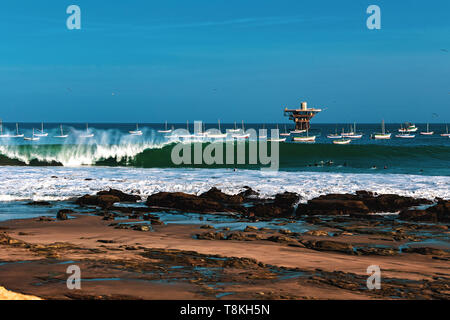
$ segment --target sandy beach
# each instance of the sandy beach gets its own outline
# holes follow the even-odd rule
[[[248,227],[238,231],[226,227],[217,228],[205,222],[201,224],[164,223],[154,216],[155,208],[141,209],[134,211],[127,208],[131,213],[117,213],[117,207],[86,213],[87,206],[69,214],[71,219],[63,220],[45,217],[4,221],[0,223],[0,284],[9,290],[46,299],[321,299],[448,299],[450,295],[450,282],[449,253],[437,243],[425,245],[408,234],[408,230],[426,229],[431,238],[448,237],[448,227],[443,223],[424,224],[381,222],[380,216],[354,218],[339,216],[334,220],[317,217],[305,219],[312,230],[301,233],[288,231],[295,221],[288,219],[281,223],[282,228],[254,227],[255,217],[239,218]],[[368,276],[367,268],[372,265],[380,266],[382,274],[381,290],[368,290],[366,284]],[[69,275],[66,271],[71,264],[81,268],[81,290],[68,290],[66,282]],[[418,246],[404,246],[416,241]],[[344,227],[351,220],[351,227]]]

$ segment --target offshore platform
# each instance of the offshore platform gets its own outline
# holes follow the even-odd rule
[[[295,123],[295,130],[304,132],[309,130],[310,126],[310,120],[318,113],[322,111],[322,109],[312,108],[308,108],[307,102],[301,102],[300,109],[292,109],[284,108],[284,115],[289,117],[289,120],[293,120]]]

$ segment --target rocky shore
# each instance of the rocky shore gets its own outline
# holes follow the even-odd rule
[[[54,216],[0,222],[0,279],[8,289],[49,299],[323,299],[450,299],[449,243],[450,201],[443,199],[421,199],[390,194],[378,194],[360,190],[353,194],[327,194],[304,202],[298,194],[285,192],[266,199],[250,188],[244,187],[240,193],[233,195],[226,194],[215,188],[198,195],[175,192],[158,192],[146,198],[111,189],[77,198],[70,209],[53,209],[55,203],[31,202],[32,206],[43,206],[54,212]],[[82,271],[82,290],[67,290],[65,269],[71,264],[79,265]],[[367,268],[371,265],[379,265],[382,271],[382,290],[367,290]],[[165,218],[182,214],[187,219],[192,216],[198,217],[195,223],[171,223]]]

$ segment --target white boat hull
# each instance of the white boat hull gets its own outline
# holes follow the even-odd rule
[[[415,135],[404,134],[400,134],[395,136],[398,138],[407,139],[409,139],[415,138]]]
[[[277,139],[273,138],[275,139],[270,138],[272,139],[268,139],[268,141],[273,142],[285,142],[286,140],[286,138],[281,138]]]
[[[315,142],[316,136],[309,136],[307,137],[295,137],[294,136],[293,141],[298,142]]]
[[[375,139],[380,140],[384,140],[391,139],[391,134],[376,134],[372,137]]]
[[[307,131],[305,130],[294,130],[289,132],[292,134],[299,134],[304,133]]]
[[[333,141],[333,144],[342,145],[346,144],[350,144],[351,140],[349,139],[344,139],[342,140],[337,140]]]

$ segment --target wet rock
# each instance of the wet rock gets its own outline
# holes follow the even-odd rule
[[[369,213],[369,210],[365,204],[361,201],[350,200],[322,199],[314,199],[307,202],[309,203],[299,205],[296,214],[299,215],[347,215],[351,213]]]
[[[51,203],[46,201],[33,201],[28,203],[25,205],[36,206],[51,206]]]
[[[213,186],[210,190],[200,195],[200,197],[227,204],[240,204],[244,201],[244,197],[240,195],[229,195],[224,193],[220,190],[214,187]]]
[[[246,229],[245,227],[244,232],[253,232],[258,230],[258,228],[254,226],[246,226]]]
[[[251,234],[240,232],[232,232],[227,235],[226,240],[248,241],[260,240],[261,238],[259,235],[255,234]]]
[[[301,241],[307,248],[316,250],[321,251],[330,251],[341,252],[349,254],[353,254],[353,246],[347,243],[338,242],[334,241],[322,240],[318,240],[320,241]]]
[[[204,240],[225,240],[225,235],[221,232],[205,232],[207,233],[198,234],[196,235],[197,239]]]
[[[446,251],[439,249],[427,247],[409,247],[411,248],[406,248],[402,249],[402,252],[405,253],[416,253],[424,255],[431,255],[444,256],[449,254]]]
[[[108,220],[113,220],[115,219],[115,215],[110,213],[105,213],[103,219],[103,220],[110,221]]]
[[[366,255],[374,255],[389,256],[393,256],[398,254],[398,250],[397,249],[392,247],[388,248],[383,248],[370,247],[366,248],[357,248],[356,251],[357,254]]]
[[[178,192],[173,193],[167,192],[159,192],[148,197],[146,203],[147,206],[155,206],[171,208],[176,209],[197,212],[220,212],[225,210],[225,207],[221,204],[219,202],[189,194]]]
[[[75,201],[76,204],[84,206],[89,205],[98,206],[104,209],[109,209],[113,207],[114,203],[120,202],[120,198],[117,197],[112,195],[86,195],[79,198]]]
[[[290,192],[286,192],[278,194],[275,196],[274,205],[276,206],[285,209],[289,209],[293,207],[300,199],[300,197],[298,194]]]
[[[48,217],[42,216],[38,218],[38,221],[45,222],[55,221],[55,219]]]
[[[305,235],[318,236],[329,236],[328,232],[327,232],[323,230],[311,230],[309,231],[308,231],[304,233]]]
[[[58,211],[56,218],[59,220],[68,220],[69,218],[68,219],[68,214],[73,213],[73,210],[67,209],[62,209]]]
[[[203,225],[199,227],[202,229],[215,229],[213,226],[209,225]]]
[[[442,222],[446,223],[450,222],[450,201],[441,199],[433,206],[429,207],[425,210],[404,210],[399,213],[399,218],[405,220],[418,221],[435,222]]]
[[[97,240],[97,242],[107,244],[117,243],[117,241],[113,240],[109,240],[99,239],[101,240]]]
[[[135,225],[134,227],[133,225],[133,230],[139,231],[146,232],[150,231],[150,227],[146,225]]]
[[[247,186],[245,186],[242,188],[246,189],[238,194],[238,195],[242,197],[247,200],[249,200],[256,199],[259,195],[259,193],[251,188]]]
[[[415,206],[431,203],[431,201],[426,199],[419,199],[391,194],[385,194],[379,195],[365,191],[359,191],[355,194],[333,194],[323,195],[309,201],[305,204],[300,204],[297,209],[296,215],[346,215],[348,214],[353,215],[383,212],[395,212]]]
[[[292,214],[290,210],[285,210],[282,208],[275,206],[272,204],[259,204],[248,209],[251,214],[252,212],[254,216],[263,217],[284,217],[289,216]]]
[[[297,244],[298,242],[298,240],[282,235],[273,235],[275,236],[271,236],[266,240],[279,243],[284,243],[293,244],[291,243]]]
[[[107,195],[114,196],[118,198],[119,198],[120,202],[136,202],[141,200],[141,197],[137,195],[135,195],[127,194],[119,190],[110,188],[108,191],[101,191],[96,194],[100,196],[105,195]]]

